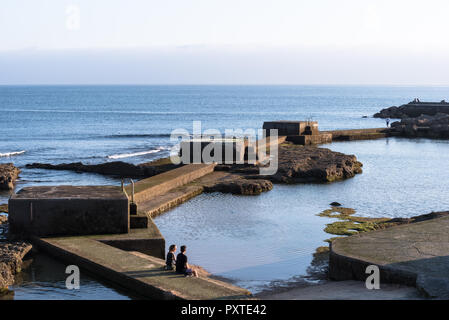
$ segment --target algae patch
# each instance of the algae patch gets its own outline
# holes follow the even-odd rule
[[[381,229],[395,225],[395,223],[390,223],[391,219],[389,218],[372,218],[353,216],[356,212],[355,209],[342,207],[332,206],[331,209],[327,209],[317,215],[319,216],[338,219],[339,221],[327,224],[324,231],[330,234],[340,236],[348,236],[363,232]],[[324,241],[330,242],[340,237],[334,237]]]

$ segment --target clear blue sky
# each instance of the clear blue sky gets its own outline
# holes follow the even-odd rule
[[[150,83],[297,84],[449,84],[448,0],[413,1],[329,0],[170,0],[166,1],[140,0],[2,0],[0,11],[0,83]]]

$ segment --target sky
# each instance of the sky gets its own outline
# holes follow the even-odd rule
[[[407,85],[449,85],[449,49],[447,16],[449,12],[449,0],[416,1],[412,0],[312,0],[113,0],[2,0],[0,7],[0,84],[251,84],[384,84]]]

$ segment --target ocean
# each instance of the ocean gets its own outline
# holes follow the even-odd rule
[[[24,168],[25,164],[38,162],[55,164],[80,161],[91,164],[117,160],[135,163],[147,162],[167,155],[174,142],[170,141],[170,133],[175,129],[182,128],[192,132],[192,121],[201,121],[202,129],[259,129],[266,120],[317,120],[321,130],[385,127],[385,120],[372,118],[373,114],[383,108],[406,103],[418,97],[421,101],[438,101],[449,98],[449,87],[351,86],[162,86],[0,86],[0,163],[12,162],[22,170],[16,189],[34,185],[74,184],[78,185],[119,184],[117,179],[94,174]],[[341,142],[323,146],[349,154],[355,154],[364,165],[364,173],[348,180],[327,185],[276,185],[273,190],[258,197],[249,197],[218,194],[203,194],[155,219],[168,244],[187,244],[190,261],[255,292],[300,281],[308,281],[313,265],[313,253],[317,247],[327,244],[323,241],[331,236],[322,230],[332,219],[315,216],[328,207],[330,202],[337,201],[365,216],[410,216],[449,208],[449,142],[440,140],[388,138],[370,141]],[[36,295],[22,288],[18,297],[25,299]],[[104,291],[97,290],[99,296],[110,296],[111,288],[105,286]],[[6,202],[9,194],[4,192],[0,194],[0,203]]]

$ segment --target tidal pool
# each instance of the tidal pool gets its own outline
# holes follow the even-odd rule
[[[449,141],[418,139],[389,138],[385,139],[334,143],[322,146],[337,151],[356,155],[363,164],[363,173],[347,180],[330,184],[275,185],[273,190],[258,196],[238,196],[218,193],[203,194],[156,218],[155,222],[164,236],[167,244],[187,245],[187,254],[191,263],[200,265],[212,273],[233,280],[236,284],[256,292],[275,286],[287,285],[300,281],[313,281],[309,274],[314,271],[312,260],[316,247],[328,245],[324,240],[333,236],[322,231],[326,224],[335,220],[316,215],[329,207],[329,203],[337,201],[346,207],[354,208],[358,215],[373,217],[406,217],[449,209]]]
[[[1,298],[2,299],[33,300],[126,300],[136,298],[135,296],[113,287],[107,283],[97,279],[82,269],[80,271],[80,288],[69,290],[66,286],[66,280],[68,276],[65,272],[67,265],[62,262],[42,253],[34,254],[29,260],[25,262],[23,271],[16,276],[16,280],[14,285],[8,288],[14,292],[14,295],[8,295]]]

